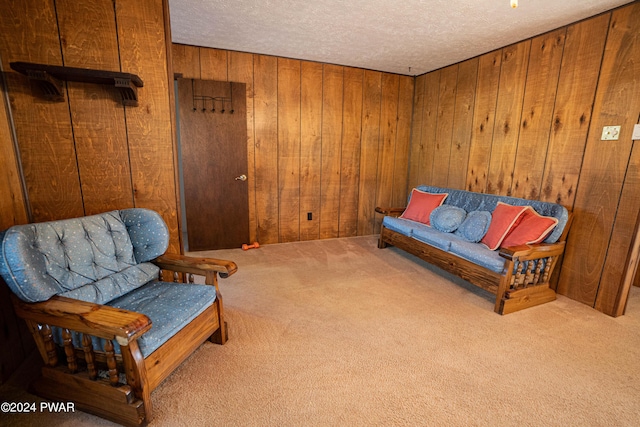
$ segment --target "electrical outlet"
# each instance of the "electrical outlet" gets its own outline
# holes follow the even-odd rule
[[[307,215],[307,220],[310,221],[312,220],[312,212],[308,212]]]
[[[635,124],[633,129],[632,140],[640,140],[640,124]]]
[[[618,140],[620,132],[621,126],[605,126],[602,133],[601,140]]]

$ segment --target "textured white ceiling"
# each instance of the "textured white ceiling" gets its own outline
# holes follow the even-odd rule
[[[513,10],[507,0],[296,0],[169,0],[173,43],[178,43],[316,61],[410,75],[417,75],[470,58],[588,17],[630,2],[629,0],[519,0],[519,7]]]

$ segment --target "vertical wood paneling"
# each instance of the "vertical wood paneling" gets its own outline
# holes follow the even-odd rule
[[[180,252],[180,236],[177,212],[177,203],[171,115],[168,84],[169,80],[167,64],[163,4],[158,0],[142,0],[134,2],[116,2],[116,17],[119,39],[121,69],[139,75],[146,85],[138,90],[139,106],[126,108],[126,115],[134,199],[135,206],[152,209],[161,214],[170,231],[170,252]]]
[[[323,101],[322,132],[322,151],[320,221],[320,239],[339,237],[340,187],[340,178],[342,127],[343,90],[343,67],[325,64],[323,68]]]
[[[0,230],[5,230],[13,225],[20,224],[24,224],[28,222],[28,218],[17,159],[7,113],[6,104],[4,98],[0,100],[0,162],[3,166],[0,170]]]
[[[544,174],[542,191],[540,196],[541,200],[555,202],[568,207],[573,207],[591,116],[595,94],[610,18],[610,14],[604,14],[597,17],[569,26],[567,31],[557,92]]]
[[[563,283],[562,289],[568,296],[592,305],[609,314],[616,314],[617,304],[626,257],[630,249],[639,209],[640,182],[637,175],[639,157],[637,151],[632,157],[632,149],[635,143],[631,140],[632,129],[640,114],[640,60],[640,4],[636,2],[628,7],[616,10],[612,14],[598,86],[593,114],[592,130],[589,135],[575,203],[576,210],[581,213],[570,236],[565,261],[567,268],[563,267],[562,277],[571,271],[576,271],[584,281],[577,292],[574,288],[566,289],[567,282]],[[612,123],[621,125],[620,140],[604,142],[600,140],[601,128]]]
[[[424,117],[424,100],[427,75],[423,74],[415,78],[415,83],[413,99],[413,112],[411,124],[411,139],[409,163],[409,167],[408,188],[411,189],[421,184],[420,179],[420,160],[422,157],[422,125]],[[404,206],[407,201],[403,201],[399,206]]]
[[[68,94],[85,214],[90,215],[113,210],[133,207],[133,196],[125,122],[124,109],[115,90],[107,86],[87,83],[68,82]],[[63,59],[66,66],[114,71],[120,71],[119,57],[113,1],[109,0],[100,0],[91,2],[57,1],[56,7],[62,42]],[[90,21],[87,16],[94,17]]]
[[[165,35],[165,3],[161,0],[146,0],[132,3],[121,1],[41,1],[0,1],[0,55],[7,78],[11,112],[14,122],[20,159],[23,166],[28,198],[34,221],[54,220],[85,215],[94,211],[137,205],[151,208],[160,212],[167,222],[171,235],[170,251],[179,251],[172,131],[167,68],[167,41]],[[20,61],[126,71],[138,74],[146,85],[138,91],[140,106],[124,110],[115,90],[102,85],[64,84],[64,102],[53,102],[43,99],[38,88],[21,75],[9,71],[9,62]],[[27,332],[22,339],[24,354],[29,354],[33,345]],[[23,222],[19,214],[14,215],[14,222]]]
[[[465,188],[473,122],[473,116],[478,69],[478,57],[459,64],[458,73],[453,131],[449,165],[447,186],[451,188],[463,189]]]
[[[300,61],[288,59],[278,58],[278,170],[279,222],[280,242],[298,241],[300,237],[300,108],[301,103],[300,90]]]
[[[222,50],[210,48],[199,48],[200,62],[200,78],[205,80],[228,81],[227,50]]]
[[[381,93],[382,73],[373,71],[364,70],[362,125],[362,142],[361,146],[358,215],[358,235],[374,234],[375,216],[377,169],[379,150],[381,104]]]
[[[479,57],[465,189],[556,202],[574,209],[574,221],[559,279],[558,292],[615,316],[623,313],[632,273],[628,258],[638,213],[637,156],[624,132],[630,132],[640,113],[638,106],[638,41],[639,4],[635,2],[630,5],[498,50]],[[456,166],[466,163],[464,157],[458,159],[455,141],[446,168],[439,168],[448,155],[430,147],[442,144],[443,114],[449,107],[438,104],[445,98],[428,94],[433,87],[437,71],[416,78],[409,183],[434,182],[445,173],[449,176],[448,186],[457,187]],[[465,126],[458,118],[463,69],[470,61],[459,63],[460,73],[455,91],[454,141]],[[622,124],[623,132],[618,142],[600,142],[603,125]],[[441,69],[442,77],[435,84],[439,93],[446,90],[445,69]],[[433,164],[433,177],[427,177],[423,170]],[[430,111],[438,111],[438,121],[430,118]],[[424,96],[418,88],[424,85]]]
[[[612,29],[614,35],[607,48],[592,121],[590,115],[609,13],[568,27],[544,171],[541,197],[573,204],[576,183],[581,201],[576,203],[576,218],[567,254],[579,259],[593,247],[584,244],[587,230],[596,229],[593,245],[608,246],[608,252],[598,254],[595,264],[570,262],[565,278],[570,287],[592,286],[591,277],[600,276],[595,305],[604,311],[619,310],[622,249],[627,245],[632,212],[635,208],[637,154],[614,144],[601,156],[598,136],[605,121],[621,119],[625,133],[637,107],[621,98],[636,92],[637,54],[637,2],[616,11]],[[71,29],[64,10],[93,10],[109,3],[59,2],[63,38],[59,38],[53,1],[2,1],[1,10],[0,53],[7,71],[8,90],[28,192],[35,220],[56,219],[85,214],[80,184],[89,184],[82,169],[78,172],[69,107],[82,103],[73,92],[70,101],[58,104],[42,100],[24,77],[9,71],[8,62],[20,60],[62,65],[61,49],[71,61],[75,50],[83,52],[85,65],[97,59],[103,69],[111,62],[103,59],[112,54],[114,16],[92,12],[98,31],[91,33],[85,22]],[[333,191],[338,206],[329,222],[337,225],[338,235],[350,235],[351,181],[357,176],[358,234],[373,234],[375,197],[387,190],[378,183],[378,164],[383,175],[387,164],[378,148],[384,145],[384,109],[388,108],[381,82],[393,78],[385,73],[362,71],[361,145],[355,147],[357,123],[357,95],[344,80],[344,92],[328,91],[314,71],[324,65],[302,63],[300,84],[300,154],[300,239],[320,237],[321,198],[336,181],[331,172],[329,182],[321,181],[320,170],[336,168],[338,190]],[[179,249],[171,128],[163,5],[162,0],[148,0],[132,3],[117,0],[115,18],[121,70],[140,74],[146,86],[139,90],[141,107],[125,109],[132,195],[135,205],[159,210],[171,228],[173,250]],[[279,171],[278,122],[296,113],[278,108],[277,95],[294,90],[277,72],[276,59],[257,55],[254,92],[254,55],[204,48],[206,58],[201,65],[199,47],[173,45],[175,71],[187,77],[201,78],[201,69],[221,73],[213,78],[247,82],[248,103],[249,191],[253,239],[266,243],[279,241],[278,217],[287,200],[278,194]],[[514,133],[523,121],[517,115],[523,104],[548,107],[533,85],[535,63],[527,71],[529,54],[516,52],[522,61],[501,60],[501,50],[480,57],[466,187],[485,191],[485,181],[491,178],[492,192],[510,188],[512,172],[520,184],[522,173],[540,176],[540,171],[523,171],[519,154],[528,142]],[[442,158],[435,155],[437,136],[446,126],[436,113],[451,111],[439,103],[441,70],[416,78],[409,184],[432,183],[433,164]],[[463,145],[457,153],[457,134],[465,129],[459,117],[465,60],[457,83],[448,174],[450,186],[457,180],[455,168],[464,160]],[[401,135],[410,128],[402,119],[402,78],[396,95],[397,121],[393,162],[392,204],[403,173]],[[337,166],[325,157],[323,130],[335,150],[335,127],[328,124],[339,124],[341,134],[336,152]],[[119,109],[108,89],[95,103],[89,103],[100,115],[100,103]],[[582,171],[582,148],[590,123],[589,141]],[[87,123],[92,141],[99,137],[95,122]],[[324,118],[322,107],[334,105],[337,113]],[[628,107],[625,113],[615,109],[613,100]],[[518,95],[528,80],[526,99]],[[93,156],[81,154],[82,146],[77,157],[81,162]],[[589,217],[595,211],[608,211],[607,215]],[[313,221],[306,221],[306,212],[313,212]],[[533,169],[540,166],[538,160],[530,160]],[[126,172],[115,171],[118,182]],[[90,210],[91,198],[89,194],[84,201]],[[505,137],[505,124],[513,132]],[[81,46],[106,46],[99,50]],[[100,40],[88,40],[96,32]],[[528,41],[515,45],[521,49]],[[513,47],[502,49],[506,55]]]
[[[173,59],[172,38],[169,13],[169,3],[165,0],[161,0],[163,12],[164,38],[167,72],[166,76],[167,82],[172,145],[174,192],[176,214],[176,222],[178,229],[177,244],[179,253],[184,253],[184,246],[182,230],[182,220],[184,213],[182,207],[180,196],[180,166],[177,119],[176,96],[175,86],[176,80],[175,74],[173,70]]]
[[[491,194],[510,195],[512,179],[518,140],[524,90],[530,50],[531,40],[527,40],[503,49],[501,71],[491,154],[487,186],[486,191]]]
[[[391,206],[400,207],[406,204],[408,193],[407,185],[408,179],[409,156],[411,133],[412,104],[414,89],[414,79],[406,76],[400,76],[399,84],[397,122],[397,128],[395,156],[393,192]]]
[[[609,245],[594,307],[601,311],[614,316],[623,315],[631,283],[631,277],[625,281],[625,276],[633,274],[634,264],[638,262],[638,258],[630,259],[633,249],[634,240],[636,236],[638,223],[640,217],[640,144],[635,143],[632,148],[632,152],[629,158],[629,164],[626,172],[617,212]],[[637,103],[638,107],[640,111],[640,103]]]
[[[263,56],[261,64],[253,63],[253,55],[227,51],[226,55],[228,80],[248,82],[248,120],[250,224],[252,239],[267,243],[276,241],[259,237],[261,224],[270,231],[269,221],[278,223],[277,241],[286,241],[351,236],[361,233],[358,225],[365,216],[370,226],[363,226],[366,235],[374,232],[376,197],[383,192],[391,204],[397,196],[398,203],[405,203],[407,191],[408,160],[414,78],[376,72],[372,72],[374,90],[365,95],[365,70],[304,61],[299,62],[299,78],[295,78],[285,65],[297,61]],[[379,158],[379,139],[384,132],[390,142],[385,160]],[[225,58],[222,49],[213,56],[206,47],[201,49],[196,61],[205,63],[205,57]],[[361,170],[367,171],[369,182],[362,195]],[[299,137],[299,148],[296,154],[290,138],[295,132]],[[276,148],[264,150],[261,141],[275,140]],[[381,115],[385,107],[387,130],[381,130]],[[364,110],[364,100],[368,95],[371,117]],[[270,193],[271,179],[276,181],[277,194]],[[297,186],[294,185],[296,169],[295,162],[299,165]],[[299,101],[288,102],[298,90]],[[369,135],[369,148],[363,143],[365,134]],[[274,60],[280,65],[275,67],[264,64]],[[362,164],[361,157],[364,152],[369,163]],[[383,100],[382,78],[394,84],[385,83]],[[184,68],[189,64],[178,64],[175,69]],[[299,236],[291,231],[299,226]],[[363,197],[367,202],[366,207],[361,204]],[[276,136],[270,126],[275,124]],[[189,51],[178,54],[187,56]]]
[[[277,243],[279,239],[278,216],[278,151],[277,140],[278,136],[277,119],[278,114],[277,101],[277,58],[263,55],[254,55],[254,115],[255,137],[255,186],[256,200],[257,232],[258,241],[264,244]]]
[[[364,71],[360,69],[345,67],[344,72],[343,133],[342,139],[341,162],[339,237],[349,237],[357,235],[358,210],[358,195],[360,163],[360,153],[362,118],[363,80]]]
[[[3,166],[0,172],[0,230],[4,230],[16,224],[24,224],[28,222],[26,207],[19,175],[19,171],[6,109],[5,99],[0,99],[0,161]],[[20,365],[28,353],[23,346],[23,342],[30,343],[31,337],[22,321],[15,316],[12,305],[8,287],[0,280],[0,339],[0,347],[4,350],[0,351],[0,384],[5,382]]]
[[[247,178],[249,213],[249,230],[251,242],[257,241],[257,222],[255,196],[255,144],[254,121],[254,94],[253,71],[253,54],[237,52],[229,52],[229,59],[228,76],[230,81],[245,83],[246,87],[247,135]]]
[[[479,56],[476,96],[473,117],[473,124],[467,173],[466,190],[480,192],[486,191],[495,121],[495,115],[502,59],[502,49]]]
[[[420,168],[419,180],[421,184],[433,185],[433,168],[436,146],[436,136],[438,117],[441,69],[427,74],[425,86],[425,90],[422,127],[421,134],[421,143],[422,147],[421,156],[419,160]]]
[[[173,72],[181,74],[183,78],[201,79],[200,70],[200,57],[199,59],[200,48],[193,46],[177,44],[172,44],[172,58]]]
[[[95,0],[91,2],[82,2],[70,0],[56,0],[56,10],[59,27],[64,65],[76,67],[100,69],[111,71],[120,71],[118,60],[118,46],[114,16],[114,5],[112,0]]]
[[[399,75],[383,74],[382,79],[381,106],[379,153],[377,173],[377,183],[376,206],[391,206],[393,201],[393,191],[395,160],[395,154],[397,130],[397,119],[399,83]],[[375,216],[375,233],[379,232],[382,219],[381,215]]]
[[[322,64],[303,61],[301,65],[301,142],[300,165],[300,210],[301,214],[300,235],[301,240],[309,240],[320,239],[320,184],[322,145],[322,92],[323,70]],[[307,217],[310,212],[312,220]]]
[[[444,68],[441,71],[436,131],[436,135],[433,155],[432,176],[430,183],[433,185],[447,187],[453,133],[458,69],[458,64]]]
[[[48,101],[41,97],[39,88],[24,76],[10,70],[9,63],[15,61],[25,61],[55,65],[62,65],[56,18],[53,1],[27,0],[0,1],[0,46],[10,102],[24,175],[33,221],[42,221],[80,216],[84,213],[68,104]]]
[[[565,41],[566,27],[532,39],[523,108],[523,115],[520,126],[520,133],[511,192],[511,196],[532,199],[539,199],[543,172],[547,154],[555,99],[557,92],[558,79]]]
[[[618,304],[617,310],[623,309],[621,314],[624,314],[628,301],[629,294],[632,286],[640,286],[640,214],[637,223],[631,250],[627,256],[627,264],[620,289]]]

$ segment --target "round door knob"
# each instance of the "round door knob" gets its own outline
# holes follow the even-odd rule
[[[243,174],[234,178],[236,179],[234,180],[239,181],[245,181],[247,180],[247,176]]]

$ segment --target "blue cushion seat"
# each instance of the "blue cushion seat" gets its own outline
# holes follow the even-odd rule
[[[152,322],[152,328],[137,341],[144,357],[150,354],[194,319],[206,309],[212,305],[216,298],[215,287],[207,285],[158,282],[151,282],[146,285],[124,295],[108,304],[110,306],[142,313],[148,316]]]
[[[152,281],[112,301],[106,305],[145,314],[152,321],[152,327],[137,340],[142,354],[145,358],[153,352],[214,303],[216,296],[215,287],[206,285],[175,283]],[[92,336],[94,350],[104,351],[104,340]],[[62,336],[60,328],[52,328],[54,340],[57,344],[62,345]],[[72,339],[75,347],[82,348],[81,334],[73,333]],[[117,342],[113,341],[115,354],[120,354],[120,348]]]
[[[445,233],[428,226],[413,221],[387,216],[383,220],[383,225],[389,229],[424,242],[444,251],[448,251],[468,260],[483,266],[498,273],[502,272],[504,265],[505,259],[501,257],[497,251],[492,251],[480,244],[467,241],[453,233]]]
[[[385,216],[382,223],[383,226],[393,231],[395,231],[408,237],[410,237],[413,229],[420,224],[417,222],[401,218],[398,218],[389,216]]]
[[[387,228],[428,244],[438,249],[449,252],[474,263],[482,266],[490,270],[501,274],[504,268],[505,259],[499,255],[499,251],[493,251],[481,244],[467,241],[463,237],[453,233],[445,233],[428,226],[412,221],[386,216],[383,221],[383,225]],[[544,269],[544,260],[540,260],[541,264]]]
[[[444,233],[424,224],[415,221],[387,216],[385,216],[383,220],[383,226],[393,231],[395,231],[408,237],[412,237],[435,246],[445,251],[449,250],[450,240],[452,236],[450,233]]]
[[[456,238],[451,244],[449,250],[452,253],[497,273],[502,273],[505,262],[505,258],[501,257],[498,251],[493,251],[482,245],[477,243],[469,242],[460,238]]]
[[[444,251],[448,251],[453,240],[457,239],[456,236],[450,233],[443,232],[431,227],[425,226],[419,226],[413,228],[411,235],[415,239],[429,244]]]

